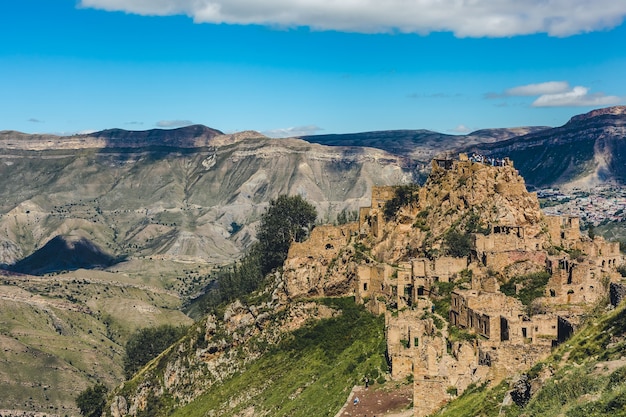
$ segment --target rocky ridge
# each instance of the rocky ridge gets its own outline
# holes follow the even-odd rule
[[[196,323],[185,338],[162,354],[157,360],[115,391],[106,414],[115,417],[135,415],[145,409],[151,398],[165,396],[174,399],[177,407],[182,407],[195,399],[213,385],[219,384],[245,369],[247,365],[255,361],[270,348],[286,338],[293,332],[314,321],[333,317],[342,312],[307,300],[285,303],[281,294],[284,283],[281,276],[277,273],[272,284],[263,291],[269,300],[255,305],[247,305],[238,300],[228,305],[219,317],[212,314]]]
[[[490,144],[475,146],[471,150],[499,157],[508,156],[516,161],[516,166],[525,177],[527,182],[535,187],[561,186],[567,188],[575,187],[585,189],[602,184],[613,183],[620,185],[626,184],[626,158],[626,106],[617,106],[595,110],[585,114],[574,116],[563,126],[533,133]]]

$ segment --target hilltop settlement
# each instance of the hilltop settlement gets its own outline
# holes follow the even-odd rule
[[[494,163],[461,154],[458,160],[446,159],[433,160],[431,175],[423,187],[373,187],[371,206],[360,209],[359,222],[340,226],[325,226],[314,229],[309,240],[292,245],[284,267],[286,299],[351,293],[373,313],[384,314],[388,357],[391,367],[391,378],[399,380],[411,376],[414,382],[413,412],[416,417],[429,415],[472,384],[488,382],[494,384],[511,375],[522,372],[549,355],[551,349],[571,337],[586,311],[610,295],[613,306],[618,303],[626,288],[617,269],[624,261],[617,243],[581,234],[578,217],[542,215],[536,194],[527,192],[523,179],[508,159]]]

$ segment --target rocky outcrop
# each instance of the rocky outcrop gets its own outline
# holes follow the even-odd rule
[[[578,122],[595,118],[600,116],[609,115],[626,115],[626,106],[615,106],[593,110],[587,113],[579,115],[573,116],[570,120],[570,122]]]
[[[283,293],[284,283],[280,275],[275,275],[276,280],[266,291],[271,292],[270,301],[254,305],[247,305],[238,300],[228,305],[220,316],[213,314],[209,315],[195,324],[185,338],[160,355],[154,362],[116,390],[111,398],[106,414],[114,417],[133,416],[147,409],[150,402],[157,401],[159,397],[173,398],[179,407],[187,404],[214,384],[219,383],[245,368],[246,364],[254,361],[292,332],[313,321],[333,317],[341,312],[312,301],[297,301],[285,303]]]
[[[617,243],[581,236],[577,219],[566,217],[547,217],[542,214],[536,194],[527,192],[524,181],[510,160],[460,154],[460,159],[434,159],[430,176],[422,187],[374,187],[371,206],[361,208],[358,224],[319,228],[310,241],[292,247],[285,265],[285,287],[290,297],[327,294],[328,288],[344,288],[374,313],[384,313],[388,356],[391,363],[391,377],[400,380],[410,376],[414,378],[414,417],[430,415],[451,398],[461,393],[473,383],[484,382],[498,383],[509,376],[521,373],[549,354],[553,344],[561,343],[570,335],[563,332],[562,317],[574,323],[584,311],[607,294],[609,282],[621,280],[615,269],[622,261]],[[509,395],[516,404],[523,405],[530,399],[530,383],[520,378]],[[531,298],[520,295],[534,286],[537,293]],[[578,253],[575,260],[559,247]],[[611,285],[617,299],[617,286]],[[499,290],[507,285],[506,294]]]
[[[401,207],[393,217],[386,219],[384,211],[385,201],[394,198],[394,188],[376,188],[373,200],[372,207],[361,210],[360,222],[341,226],[322,226],[314,229],[309,240],[292,245],[284,266],[286,294],[290,297],[309,295],[331,295],[352,293],[359,264],[374,262],[396,264],[413,257],[447,253],[446,234],[453,229],[459,232],[511,228],[522,228],[526,238],[530,239],[540,235],[543,226],[542,215],[536,195],[526,191],[524,180],[511,164],[495,166],[464,160],[451,162],[447,168],[443,168],[445,162],[435,162],[432,172],[423,187],[414,190],[414,201]],[[545,257],[526,257],[513,259],[501,268],[518,263],[516,269],[535,270],[545,263]]]

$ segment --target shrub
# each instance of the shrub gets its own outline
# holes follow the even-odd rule
[[[128,379],[151,360],[158,356],[162,352],[186,333],[186,328],[182,327],[176,327],[169,325],[165,325],[157,327],[141,329],[133,334],[129,339],[125,346],[126,354],[124,360],[124,367],[125,375]]]
[[[471,237],[469,233],[461,233],[454,229],[450,229],[445,233],[444,237],[444,241],[446,245],[448,254],[455,257],[465,257],[469,256],[472,247],[471,244]]]
[[[535,299],[544,295],[545,287],[550,278],[550,274],[544,271],[512,277],[508,282],[501,285],[500,291],[505,294],[519,299],[525,306],[529,307]],[[519,284],[520,289],[517,292],[515,291]]]
[[[400,208],[407,205],[417,202],[419,197],[418,193],[419,186],[415,184],[410,184],[396,187],[394,197],[386,202],[383,211],[385,219],[389,220],[395,216]]]
[[[75,401],[77,406],[80,410],[82,415],[86,417],[100,417],[106,405],[106,396],[108,391],[107,387],[102,384],[97,384],[92,387],[87,388],[79,394]]]

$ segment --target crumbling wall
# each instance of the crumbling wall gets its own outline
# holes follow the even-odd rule
[[[571,216],[544,216],[544,218],[551,243],[555,246],[563,247],[568,249],[571,248],[580,241],[580,223],[579,218]]]
[[[554,305],[561,304],[593,304],[606,295],[607,289],[604,280],[608,279],[608,275],[595,265],[594,259],[587,259],[580,262],[563,257],[564,258],[550,258],[547,262],[547,269],[552,273],[549,281],[546,287],[546,302]]]
[[[531,262],[537,265],[545,265],[547,256],[544,251],[514,250],[509,251],[504,250],[500,251],[484,252],[481,257],[483,265],[496,271],[502,271],[513,264],[525,261]]]

